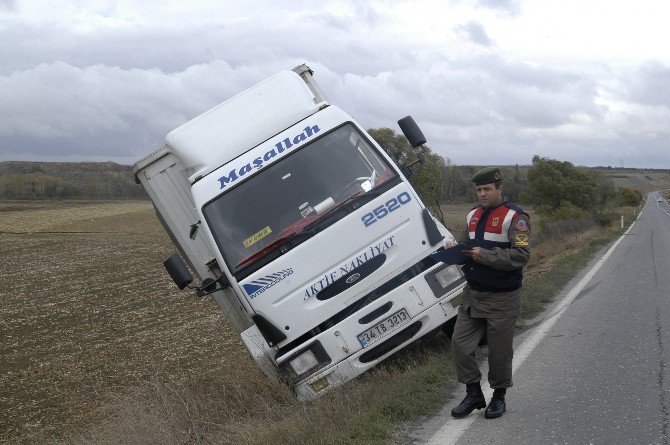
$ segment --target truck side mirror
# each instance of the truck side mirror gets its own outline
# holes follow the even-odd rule
[[[175,253],[166,259],[163,264],[168,273],[179,289],[182,290],[193,281],[193,277],[184,264],[179,256]]]
[[[407,116],[397,121],[400,128],[412,147],[421,149],[417,154],[417,159],[413,162],[407,165],[401,167],[403,174],[408,178],[416,173],[415,167],[418,163],[421,167],[425,161],[424,155],[426,139],[419,127],[411,116]]]
[[[421,130],[414,120],[411,116],[406,116],[398,121],[398,125],[412,147],[416,148],[426,143],[426,139]]]

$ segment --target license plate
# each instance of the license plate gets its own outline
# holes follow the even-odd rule
[[[360,343],[364,347],[366,347],[373,343],[374,343],[393,331],[399,326],[403,325],[410,321],[410,317],[407,311],[403,308],[374,325],[358,335],[357,337]]]

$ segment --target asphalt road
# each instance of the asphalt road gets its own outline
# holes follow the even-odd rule
[[[433,436],[436,420],[423,433],[419,443],[445,443],[457,438],[457,444],[545,444],[669,444],[670,406],[670,206],[665,202],[657,203],[657,195],[652,193],[638,221],[574,299],[518,367],[514,375],[514,387],[507,391],[507,414],[499,419],[485,420],[483,410],[474,412],[467,423],[446,418],[450,405],[442,411],[444,426],[459,432],[447,440]]]

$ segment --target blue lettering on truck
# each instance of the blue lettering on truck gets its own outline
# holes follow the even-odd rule
[[[291,149],[296,147],[320,131],[317,124],[312,126],[308,126],[300,133],[292,138],[286,138],[276,143],[274,147],[268,151],[262,156],[260,156],[238,168],[234,168],[226,175],[221,176],[218,180],[220,184],[220,189],[222,189],[227,185],[235,182],[240,178],[251,172],[255,169],[258,170],[264,167],[264,163],[267,163],[277,156]]]
[[[390,200],[376,208],[372,211],[362,216],[361,220],[364,224],[367,227],[373,224],[378,220],[383,218],[392,212],[411,201],[411,196],[407,192],[403,192],[396,197]]]
[[[368,247],[364,252],[353,259],[340,266],[336,269],[326,274],[318,281],[312,283],[305,289],[304,296],[304,301],[314,296],[326,287],[341,277],[364,264],[377,256],[395,246],[395,235],[392,235],[383,241],[375,245]]]

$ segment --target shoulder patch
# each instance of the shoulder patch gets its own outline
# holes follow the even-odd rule
[[[528,231],[528,223],[523,219],[519,219],[516,223],[514,227],[515,230],[520,232],[524,232]]]
[[[515,241],[513,244],[516,246],[528,246],[529,244],[529,239],[528,235],[524,234],[519,234],[515,235]]]

